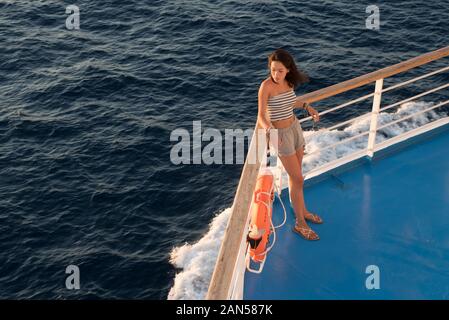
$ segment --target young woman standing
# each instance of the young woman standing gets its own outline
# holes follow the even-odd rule
[[[302,173],[302,163],[305,147],[305,142],[301,126],[293,111],[294,107],[304,108],[312,117],[314,121],[319,122],[319,113],[308,104],[301,101],[297,98],[294,90],[298,85],[308,81],[308,76],[298,70],[292,56],[285,49],[277,49],[268,58],[268,66],[271,75],[261,83],[258,94],[258,123],[268,131],[272,128],[278,130],[278,145],[274,146],[283,165],[287,172],[289,179],[289,191],[290,199],[296,218],[296,223],[292,230],[308,240],[318,240],[319,236],[308,226],[307,221],[319,224],[323,222],[319,216],[308,211],[305,205],[303,190],[304,179]]]

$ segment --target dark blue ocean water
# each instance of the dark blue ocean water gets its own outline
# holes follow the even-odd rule
[[[260,82],[267,77],[267,56],[278,47],[285,48],[293,54],[300,68],[309,74],[311,81],[296,91],[298,95],[346,80],[445,46],[449,44],[449,1],[379,1],[381,30],[367,30],[365,25],[367,1],[134,1],[77,1],[80,11],[80,30],[68,30],[65,26],[67,1],[18,1],[2,0],[0,7],[0,298],[69,299],[105,298],[166,299],[177,271],[168,260],[172,248],[200,239],[212,218],[220,211],[231,206],[243,165],[175,165],[170,162],[170,132],[178,127],[192,131],[192,121],[201,120],[203,128],[232,129],[254,127],[257,111],[257,93]],[[447,73],[385,97],[395,101],[448,81]],[[319,111],[373,90],[371,85],[316,104]],[[81,290],[66,290],[66,266],[76,264],[81,272]],[[321,123],[323,127],[366,111],[370,102],[358,108],[323,117]],[[396,77],[392,83],[448,64],[446,59]],[[423,99],[437,102],[443,93]]]

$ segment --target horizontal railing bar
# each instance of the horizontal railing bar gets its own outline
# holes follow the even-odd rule
[[[368,131],[367,131],[356,135],[356,136],[351,137],[340,141],[331,145],[326,146],[310,153],[308,153],[303,157],[307,157],[311,155],[320,151],[326,150],[326,149],[334,147],[339,145],[353,140],[361,136],[366,135],[370,132]]]
[[[380,109],[380,112],[387,110],[397,105],[411,101],[415,99],[429,94],[445,88],[449,86],[449,83],[433,89],[432,89],[420,94],[414,96],[395,103],[387,106]],[[337,128],[346,124],[350,123],[366,118],[371,115],[371,112],[369,112],[364,114],[337,124],[328,128],[324,128],[328,130],[328,131],[333,130]],[[308,140],[315,136],[315,135],[319,134],[319,132],[315,132],[308,136]]]
[[[411,137],[418,135],[416,134],[421,134],[430,130],[432,130],[440,127],[449,124],[449,117],[442,117],[442,118],[429,122],[421,126],[414,128],[402,133],[395,136],[391,137],[376,144],[374,148],[374,153],[376,153],[383,148],[387,147]]]
[[[341,123],[335,125],[328,128],[324,128],[322,129],[326,129],[329,131],[333,130],[345,124],[347,124],[361,119],[370,115],[371,115],[371,111],[369,112],[354,118],[352,118]],[[308,138],[309,142],[311,138],[321,133],[322,132],[314,132],[306,138]]]
[[[429,77],[435,74],[443,72],[447,70],[449,70],[449,66],[448,66],[418,77],[394,85],[389,87],[382,90],[382,93],[392,90],[424,78]],[[339,105],[330,109],[320,112],[320,115],[323,115],[345,107],[361,101],[373,96],[374,94],[375,93],[371,93],[364,96]],[[309,119],[311,119],[311,116],[308,117],[300,120],[300,122],[303,122]]]
[[[368,98],[374,95],[374,93],[371,93],[366,95],[350,101],[337,106],[327,110],[320,112],[319,111],[320,116],[324,115],[333,111],[338,110],[349,105],[351,105],[357,102],[359,102]],[[307,116],[309,117],[300,120],[300,122],[303,122],[311,118],[311,116]]]
[[[389,87],[382,90],[382,93],[389,91],[421,79],[426,78],[439,73],[449,70],[449,66],[448,66],[415,78],[409,80]],[[320,116],[353,104],[359,102],[368,98],[374,95],[374,93],[372,93],[361,97],[339,105],[326,111],[320,112]],[[414,99],[439,90],[443,88],[447,87],[447,84],[437,88],[413,97],[408,100],[406,99],[398,103],[380,109],[380,111],[386,110],[401,103],[404,103],[408,101],[412,101]],[[368,113],[361,116],[346,121],[338,124],[332,127],[328,128],[328,130],[332,130],[339,127],[354,121],[356,121],[368,116],[371,113]],[[312,119],[312,116],[308,116],[298,121],[301,123],[306,121]],[[315,133],[308,137],[311,138],[318,133]]]
[[[353,140],[361,136],[365,135],[369,133],[369,131],[366,131],[350,138],[345,139],[338,142],[334,144],[326,146],[320,149],[310,153],[306,154],[305,157],[307,157],[313,154],[339,145]],[[377,127],[377,131],[387,126],[401,121],[419,114],[423,113],[441,106],[445,104],[449,103],[449,100],[445,101],[445,102],[424,110],[402,118],[398,120],[396,120],[378,128]]]
[[[449,55],[449,46],[447,46],[436,50],[416,57],[381,69],[337,84],[305,94],[305,95],[300,96],[300,100],[310,103],[316,102],[324,99],[370,83],[380,79],[389,77],[435,60],[445,57]]]
[[[392,122],[386,124],[378,128],[377,131],[378,131],[388,126],[396,123],[407,119],[415,116],[429,111],[439,107],[448,103],[449,103],[449,100],[446,100],[445,102],[438,104],[432,107],[428,108],[424,110],[410,115],[399,119]]]
[[[403,100],[392,104],[380,109],[380,111],[384,111],[396,106],[400,104],[408,102],[418,98],[429,94],[445,88],[449,86],[449,83],[441,86],[427,91],[414,96]]]
[[[429,77],[438,73],[445,72],[443,71],[449,70],[449,66],[442,68],[424,75],[408,80],[394,85],[384,89],[382,92],[385,92],[396,89],[410,83]]]

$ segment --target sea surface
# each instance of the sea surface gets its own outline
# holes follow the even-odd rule
[[[169,139],[174,129],[185,129],[193,136],[193,121],[201,121],[201,129],[253,129],[257,114],[257,94],[260,83],[268,76],[267,57],[275,49],[284,48],[294,56],[298,67],[309,75],[311,81],[295,90],[299,95],[344,81],[449,45],[449,1],[305,1],[278,0],[246,1],[181,1],[133,0],[78,1],[80,29],[68,29],[66,8],[74,3],[68,1],[0,0],[0,299],[202,299],[206,292],[243,165],[239,164],[173,164],[169,153],[177,142]],[[326,127],[369,111],[372,101],[368,100],[323,116],[318,124],[302,123],[309,152],[370,128],[367,122],[353,123],[344,130],[326,131]],[[393,103],[448,82],[449,76],[446,72],[383,95],[382,104]],[[400,116],[448,99],[448,88],[380,115],[382,122],[392,121]],[[439,108],[381,133],[380,137],[392,136],[448,114],[448,108]],[[319,112],[373,91],[375,85],[371,84],[314,104]],[[448,65],[447,58],[385,80],[384,85],[388,86]],[[306,171],[318,164],[367,144],[354,141],[346,149],[323,155],[304,163]],[[380,29],[373,30],[366,27],[367,7],[374,4],[379,8]],[[65,269],[72,264],[79,270],[79,289],[69,287],[74,274]],[[305,116],[301,111],[295,111],[299,119]]]

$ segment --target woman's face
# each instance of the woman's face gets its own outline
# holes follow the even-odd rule
[[[277,82],[275,83],[282,83],[285,78],[288,71],[288,69],[281,63],[283,62],[276,61],[272,61],[271,64],[271,74],[272,78]]]

